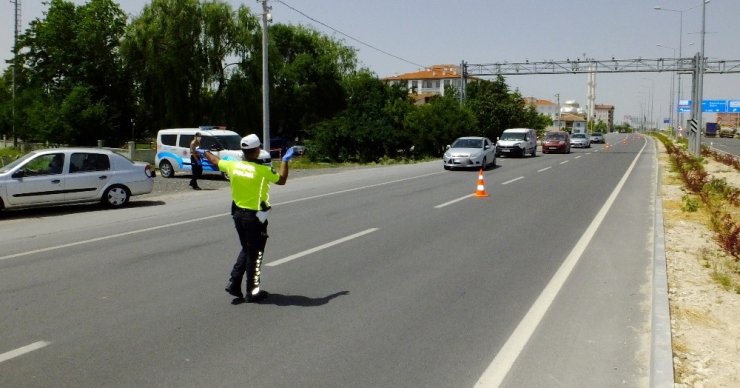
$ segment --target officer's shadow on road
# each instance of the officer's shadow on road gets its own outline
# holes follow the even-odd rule
[[[298,295],[286,295],[274,293],[270,293],[268,297],[256,303],[258,304],[265,305],[290,306],[313,307],[324,305],[333,299],[344,295],[348,295],[350,291],[341,291],[324,297],[314,298]]]

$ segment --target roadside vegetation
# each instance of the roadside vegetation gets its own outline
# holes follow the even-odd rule
[[[701,251],[701,259],[706,267],[713,269],[713,278],[726,289],[740,294],[740,188],[729,186],[725,179],[711,177],[704,169],[704,159],[695,157],[688,152],[685,140],[675,143],[663,134],[653,134],[665,146],[674,170],[680,177],[687,192],[683,197],[681,209],[686,213],[700,213],[702,221],[710,227],[722,251],[718,252]],[[705,150],[702,154],[715,156]]]
[[[67,144],[77,146],[96,145],[99,139],[108,147],[120,147],[129,141],[148,143],[163,128],[222,125],[241,134],[262,133],[262,36],[260,16],[243,4],[236,8],[224,0],[151,0],[139,13],[129,17],[114,0],[89,0],[82,4],[68,0],[50,0],[43,17],[35,19],[19,37],[16,61],[11,60],[0,78],[0,135],[30,143]],[[391,86],[367,69],[358,65],[356,50],[340,40],[304,26],[275,23],[269,26],[270,135],[304,143],[308,151],[306,157],[314,162],[365,163],[440,157],[445,146],[461,135],[477,135],[495,139],[507,127],[545,128],[551,121],[528,105],[518,92],[510,90],[503,77],[490,80],[470,80],[463,104],[453,90],[418,106],[414,94],[401,87]],[[15,67],[15,107],[12,88]]]

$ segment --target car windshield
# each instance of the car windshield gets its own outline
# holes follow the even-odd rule
[[[600,133],[592,133],[592,136],[597,137],[599,137],[603,135]]]
[[[579,133],[577,134],[573,134],[572,137],[575,138],[586,138],[585,134],[581,134]]]
[[[482,148],[482,140],[480,139],[457,139],[451,146],[451,148]]]
[[[35,155],[34,153],[30,153],[23,156],[4,166],[0,167],[0,173],[5,173],[11,170],[17,166],[22,164],[29,159]]]
[[[231,150],[240,150],[241,148],[240,142],[241,138],[237,135],[220,135],[211,137],[214,141],[214,143],[218,145],[220,149]],[[206,137],[203,137],[203,143],[207,142]],[[204,143],[204,148],[209,148],[210,145],[206,146]]]
[[[555,133],[551,134],[547,134],[545,137],[546,140],[564,140],[565,138],[565,134],[559,133]]]
[[[526,135],[526,133],[520,132],[504,132],[501,137],[500,139],[503,140],[524,140]]]

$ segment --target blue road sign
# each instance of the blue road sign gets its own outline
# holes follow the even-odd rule
[[[729,100],[727,106],[727,112],[734,113],[740,113],[740,100]]]
[[[702,112],[717,113],[725,113],[727,110],[727,100],[703,100],[701,108],[702,108]]]

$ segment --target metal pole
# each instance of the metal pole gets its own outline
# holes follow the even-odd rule
[[[261,1],[263,10],[262,17],[262,57],[263,97],[263,148],[269,152],[270,148],[270,120],[269,97],[269,83],[268,60],[268,22],[271,17],[269,13],[270,8],[267,4],[267,0],[256,0]]]
[[[679,58],[683,59],[682,54],[682,37],[683,15],[683,11],[679,11],[680,15],[679,39]],[[678,89],[677,93],[678,95],[677,99],[680,106],[681,94],[681,74],[679,71],[678,76]],[[683,127],[683,112],[677,112],[678,118],[679,126]],[[677,127],[675,131],[678,131]],[[675,133],[678,134],[678,132]]]
[[[698,73],[698,79],[697,98],[696,103],[698,107],[698,118],[697,116],[699,132],[697,132],[695,150],[695,156],[701,156],[701,130],[703,127],[703,113],[701,107],[703,100],[703,80],[705,68],[704,62],[705,58],[705,32],[706,10],[706,0],[700,0],[702,7],[702,18],[701,41],[701,49],[698,61],[699,66]]]

